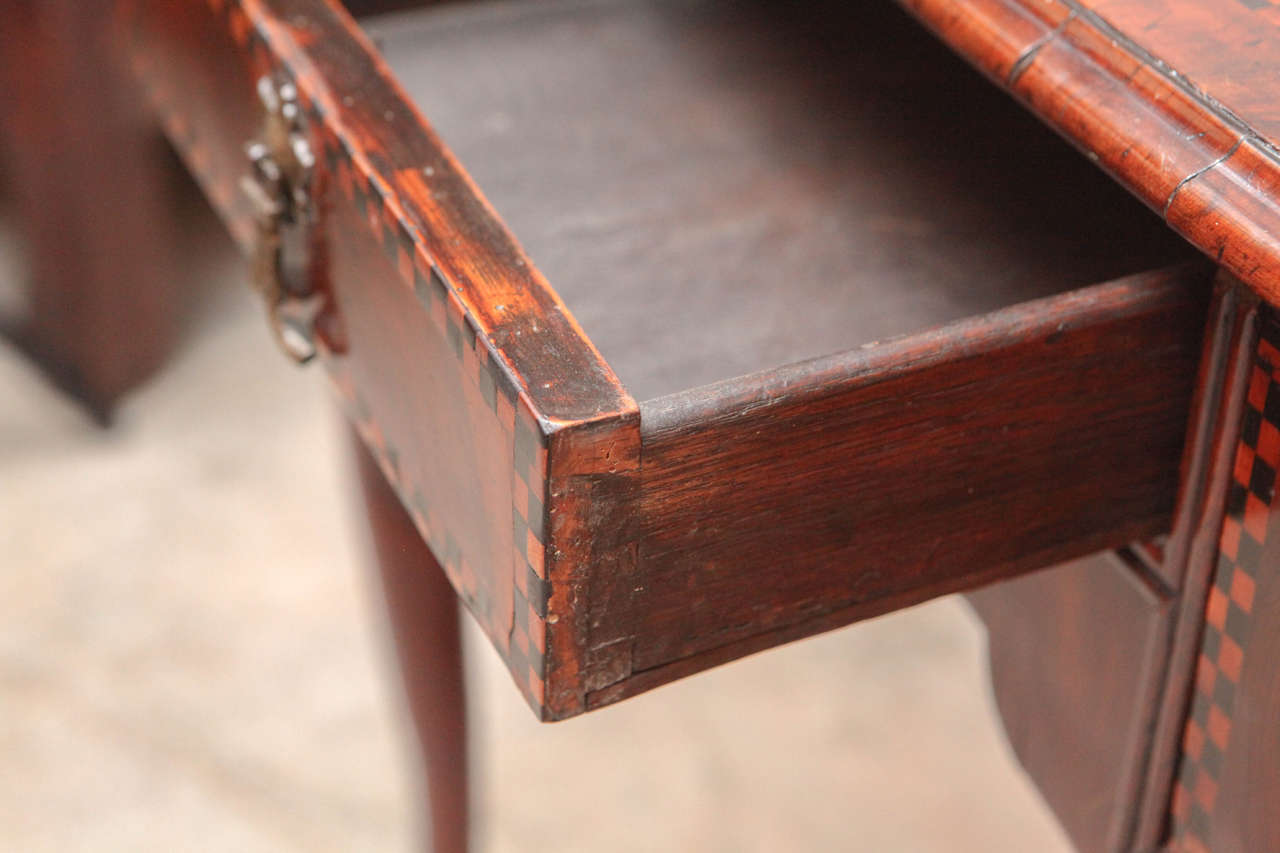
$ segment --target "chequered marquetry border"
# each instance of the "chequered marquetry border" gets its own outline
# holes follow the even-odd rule
[[[487,590],[455,538],[433,508],[423,484],[413,483],[340,359],[325,353],[328,373],[348,413],[464,601],[481,622],[507,664],[522,692],[537,710],[543,705],[547,605],[551,594],[545,567],[547,512],[547,447],[531,402],[508,367],[479,330],[478,323],[431,258],[421,234],[404,216],[389,185],[378,175],[337,123],[327,120],[324,108],[309,89],[307,80],[294,78],[311,130],[311,140],[326,181],[359,212],[391,263],[457,359],[461,375],[473,384],[501,428],[512,453],[513,613],[495,613],[494,590]],[[246,227],[248,209],[238,195],[239,174],[221,174],[183,113],[180,94],[169,89],[163,70],[152,68],[146,50],[132,51],[134,68],[170,137],[212,202],[229,217],[233,230]],[[269,34],[257,28],[237,0],[206,0],[209,8],[256,73],[284,70],[277,52],[271,48]]]
[[[1189,715],[1185,727],[1178,775],[1174,785],[1171,808],[1173,850],[1183,853],[1209,853],[1209,827],[1217,800],[1223,760],[1230,741],[1237,690],[1248,645],[1256,587],[1280,469],[1280,326],[1267,314],[1252,367],[1221,532],[1213,584],[1207,597],[1201,642]]]

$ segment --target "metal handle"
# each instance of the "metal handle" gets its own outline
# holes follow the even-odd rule
[[[242,189],[254,207],[257,228],[251,261],[252,280],[267,309],[270,326],[281,349],[294,361],[304,365],[317,355],[315,320],[321,306],[308,278],[308,259],[314,214],[309,190],[315,161],[304,131],[302,115],[294,85],[265,75],[256,84],[265,115],[261,136],[245,145],[251,171],[240,180]]]

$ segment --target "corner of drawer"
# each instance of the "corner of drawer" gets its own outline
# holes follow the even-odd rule
[[[618,628],[597,618],[616,597],[627,595],[637,564],[638,522],[635,511],[639,489],[640,455],[639,409],[632,403],[620,411],[568,423],[540,421],[546,454],[545,637],[541,707],[535,709],[544,721],[564,719],[585,712],[587,693],[630,676],[630,638],[624,635],[614,636]]]

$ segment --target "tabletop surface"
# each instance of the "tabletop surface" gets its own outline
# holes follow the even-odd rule
[[[1280,300],[1280,205],[1280,160],[1275,143],[1280,127],[1280,83],[1271,60],[1280,36],[1280,9],[1266,0],[900,0],[920,20],[1160,214],[1171,227],[1274,304]]]
[[[1277,59],[1280,55],[1280,5],[1269,0],[1079,0],[1079,6],[1100,16],[1125,37],[1176,72],[1215,106],[1235,116],[1270,146],[1280,139],[1280,77],[1277,73]]]

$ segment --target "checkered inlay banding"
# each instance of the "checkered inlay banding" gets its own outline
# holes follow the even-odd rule
[[[543,707],[547,604],[551,593],[546,573],[547,489],[547,449],[543,431],[526,392],[426,249],[424,238],[406,217],[395,194],[337,122],[327,121],[323,103],[314,96],[307,79],[298,79],[272,46],[270,32],[256,24],[239,0],[206,0],[213,27],[229,34],[237,51],[255,74],[281,71],[296,81],[318,163],[333,195],[352,205],[393,266],[455,358],[464,381],[471,383],[500,427],[510,454],[513,552],[511,556],[512,611],[496,613],[496,602],[507,598],[489,587],[491,572],[479,573],[432,506],[430,484],[414,482],[351,378],[343,359],[322,350],[329,375],[347,412],[468,608],[475,614],[506,661],[520,689],[536,710]],[[207,147],[183,110],[183,100],[163,71],[153,67],[147,50],[133,50],[133,66],[169,135],[205,191],[243,244],[253,239],[250,211],[236,187],[241,174]]]
[[[1209,830],[1216,803],[1223,762],[1231,739],[1236,696],[1248,646],[1256,588],[1260,578],[1280,465],[1280,327],[1273,316],[1266,315],[1250,376],[1222,526],[1213,583],[1206,602],[1201,643],[1188,717],[1184,730],[1179,769],[1174,786],[1171,808],[1172,849],[1181,853],[1207,853],[1211,851]]]

